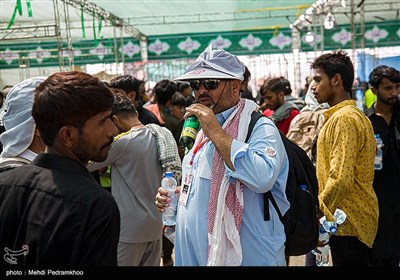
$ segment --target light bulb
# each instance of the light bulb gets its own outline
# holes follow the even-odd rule
[[[305,36],[305,38],[304,38],[307,43],[311,43],[314,42],[315,38],[315,36],[313,32],[309,31],[308,31]]]
[[[326,29],[330,29],[334,28],[335,24],[335,20],[334,16],[330,13],[329,12],[326,16],[324,23],[324,28]]]

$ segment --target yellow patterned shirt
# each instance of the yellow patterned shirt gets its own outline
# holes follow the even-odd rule
[[[336,208],[343,210],[347,215],[346,221],[338,227],[337,236],[354,236],[371,248],[377,231],[378,221],[378,201],[373,188],[374,168],[374,160],[376,148],[373,129],[369,119],[357,108],[355,100],[346,100],[332,107],[324,112],[325,122],[318,136],[317,149],[317,174],[319,185],[319,201],[321,210],[326,217],[328,221],[334,221],[333,214]]]

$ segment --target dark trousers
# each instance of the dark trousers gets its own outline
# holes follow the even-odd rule
[[[369,263],[371,267],[399,267],[400,265],[400,257],[386,258],[376,259],[378,258],[373,258],[371,253],[370,258],[370,263]]]
[[[309,252],[305,255],[305,266],[309,266],[314,267],[318,266],[316,264],[316,257],[311,251]]]
[[[331,235],[329,242],[331,251],[332,261],[332,266],[343,266],[358,267],[362,266],[364,267],[368,267],[369,261],[369,248],[366,244],[362,243],[359,239],[353,236],[341,236]]]
[[[174,244],[167,238],[163,235],[162,238],[162,256],[163,260],[170,260],[172,256],[172,252],[174,247]]]

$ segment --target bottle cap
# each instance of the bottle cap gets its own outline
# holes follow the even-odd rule
[[[169,171],[165,172],[165,177],[173,177],[173,172]]]

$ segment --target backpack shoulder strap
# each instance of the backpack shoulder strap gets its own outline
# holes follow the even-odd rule
[[[258,111],[253,111],[251,115],[251,119],[249,124],[248,131],[245,141],[245,143],[247,143],[251,135],[251,134],[256,122],[257,122],[259,118],[263,117],[264,115]]]
[[[270,200],[277,212],[282,223],[283,223],[283,217],[275,200],[270,190],[269,192],[264,193],[264,218],[265,222],[270,220],[269,205],[269,200]],[[247,135],[245,141],[247,143],[251,135],[251,134],[256,122],[262,117],[264,117],[264,115],[258,111],[253,111],[252,113]],[[281,139],[283,134],[279,131],[281,137]]]

